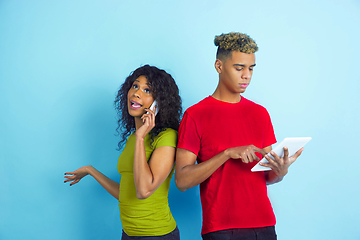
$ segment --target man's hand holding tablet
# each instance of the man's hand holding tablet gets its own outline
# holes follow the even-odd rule
[[[257,171],[265,171],[274,170],[276,173],[279,172],[279,176],[284,175],[280,173],[285,168],[287,172],[287,168],[280,167],[283,165],[291,165],[301,153],[303,149],[303,146],[311,140],[311,137],[297,137],[295,138],[286,138],[281,142],[272,150],[257,164],[250,170],[254,172]]]

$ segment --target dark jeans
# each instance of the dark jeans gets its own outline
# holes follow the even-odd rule
[[[234,229],[230,229],[213,232],[212,232],[202,235],[203,240],[276,240],[277,238],[274,225],[269,227],[255,228]]]
[[[122,236],[121,240],[180,240],[180,234],[177,226],[173,231],[165,235],[159,236],[128,236],[123,230],[122,235]]]

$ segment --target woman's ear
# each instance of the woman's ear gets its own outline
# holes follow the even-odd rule
[[[221,60],[217,59],[216,59],[215,63],[215,67],[216,71],[220,74],[222,71],[222,64],[223,64]]]

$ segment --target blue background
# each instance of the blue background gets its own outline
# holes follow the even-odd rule
[[[257,63],[251,84],[244,96],[266,107],[271,115],[277,138],[280,142],[284,137],[313,136],[301,157],[291,167],[283,182],[269,187],[269,194],[277,219],[278,240],[317,239],[360,239],[360,221],[359,162],[357,154],[359,143],[359,92],[360,88],[359,55],[360,4],[359,0],[295,1],[161,1],[83,1],[14,1],[0,0],[0,239],[120,239],[121,230],[117,201],[89,176],[71,188],[63,183],[63,173],[90,164],[118,182],[120,177],[116,170],[117,158],[116,113],[112,104],[117,90],[131,71],[144,64],[156,65],[172,74],[180,88],[184,110],[214,92],[219,78],[214,68],[216,48],[213,43],[214,36],[232,31],[246,32],[258,42]],[[182,238],[186,240],[200,239],[201,211],[198,186],[183,193],[172,184],[169,197],[171,209],[180,229]]]

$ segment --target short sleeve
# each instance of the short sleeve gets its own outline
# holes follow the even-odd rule
[[[161,132],[160,132],[154,141],[153,146],[156,148],[154,149],[164,146],[168,146],[175,147],[176,149],[177,141],[177,131],[173,129],[169,128],[168,128]]]
[[[265,109],[263,118],[267,120],[265,122],[265,127],[263,133],[263,148],[266,147],[267,147],[277,142],[276,141],[276,140],[273,127],[269,113]]]
[[[188,113],[187,111],[186,111],[180,124],[179,129],[178,143],[177,147],[180,148],[188,150],[192,152],[198,156],[200,149],[200,137],[198,133],[198,129],[194,120]]]

